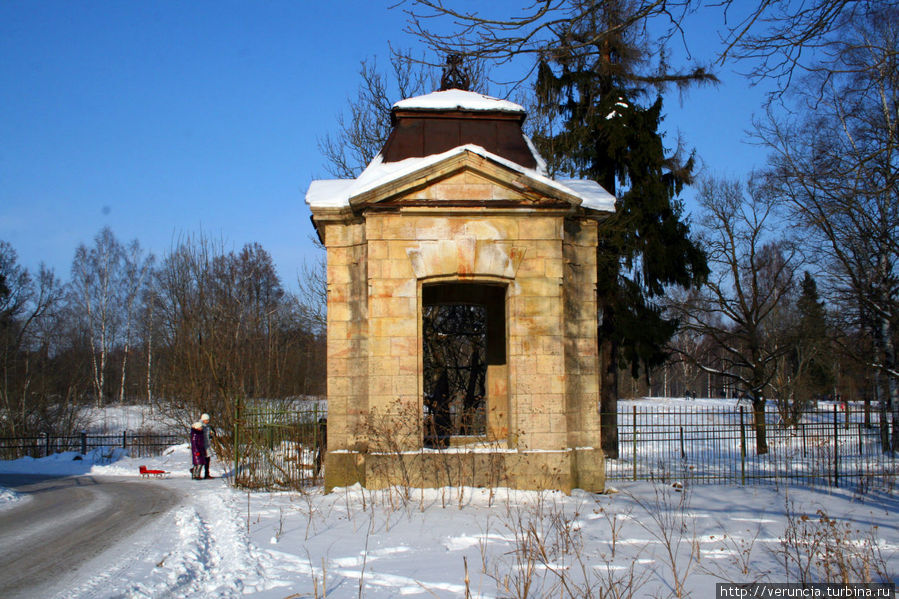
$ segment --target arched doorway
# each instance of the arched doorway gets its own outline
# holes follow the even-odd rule
[[[442,282],[426,284],[422,287],[421,335],[422,345],[423,439],[425,447],[444,447],[478,441],[494,441],[506,437],[508,428],[508,410],[505,309],[506,286],[501,284],[466,282]]]

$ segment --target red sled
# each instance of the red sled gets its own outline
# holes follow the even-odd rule
[[[139,471],[141,478],[148,478],[152,476],[156,478],[161,478],[165,477],[168,473],[167,471],[154,469],[149,469],[144,465],[139,466]]]

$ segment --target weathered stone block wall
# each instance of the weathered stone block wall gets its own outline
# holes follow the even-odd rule
[[[564,369],[562,345],[563,334],[562,291],[563,262],[562,241],[562,219],[559,215],[549,216],[528,215],[519,222],[519,243],[523,250],[523,256],[509,304],[509,373],[511,384],[511,402],[514,407],[512,429],[517,435],[517,447],[523,449],[540,449],[559,450],[566,447],[564,404]]]
[[[597,335],[596,268],[597,222],[585,219],[569,219],[565,225],[565,238],[563,250],[565,256],[564,299],[565,346],[564,350],[566,394],[567,436],[567,446],[575,448],[592,448],[598,444],[600,432],[599,411],[599,371]]]
[[[366,440],[359,438],[361,417],[368,411],[368,372],[364,365],[368,363],[368,331],[367,246],[362,222],[348,224],[329,224],[324,227],[324,242],[328,250],[327,265],[328,297],[327,326],[327,386],[329,415],[328,436],[329,449],[345,450],[354,449]]]

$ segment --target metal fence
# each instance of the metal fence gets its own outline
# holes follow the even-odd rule
[[[323,457],[326,443],[326,411],[315,401],[301,404],[291,403],[256,404],[242,410],[234,425],[233,440],[234,484],[247,488],[266,489],[295,489],[321,482]]]
[[[9,460],[27,456],[35,458],[40,458],[63,452],[72,451],[85,454],[92,450],[100,448],[121,448],[128,451],[130,457],[147,457],[161,455],[166,448],[187,441],[186,435],[149,433],[140,433],[124,431],[120,434],[91,434],[84,432],[72,435],[52,435],[46,434],[21,437],[0,437],[0,459]]]
[[[812,485],[862,484],[880,477],[899,481],[899,459],[882,450],[880,430],[880,412],[855,405],[844,407],[829,403],[804,414],[796,426],[785,426],[772,405],[766,412],[767,453],[758,454],[752,410],[742,407],[681,403],[671,406],[620,402],[618,414],[619,458],[605,460],[608,481],[686,478],[694,482],[750,484],[765,481],[797,481]],[[322,458],[326,449],[326,408],[315,402],[256,404],[243,408],[232,431],[219,436],[220,457],[233,463],[234,482],[242,487],[272,489],[297,488],[322,482]],[[86,453],[98,448],[123,448],[133,457],[159,456],[169,446],[187,442],[187,435],[126,432],[118,434],[41,435],[26,437],[0,437],[0,459],[15,459],[25,456],[38,458],[66,451]]]
[[[850,480],[866,482],[874,477],[895,476],[899,471],[899,460],[883,451],[880,432],[880,414],[875,410],[825,405],[803,414],[798,424],[786,427],[773,407],[767,407],[765,428],[769,452],[758,454],[752,409],[702,406],[669,408],[662,406],[629,406],[622,401],[618,412],[619,458],[606,460],[606,472],[608,480],[646,480],[688,478],[693,482],[752,483],[767,480],[800,481],[812,485],[839,485]]]
[[[752,409],[702,404],[672,407],[661,405],[631,405],[621,402],[618,414],[619,458],[606,460],[607,480],[663,480],[689,478],[692,482],[750,484],[765,481],[798,481],[812,485],[836,485],[867,482],[877,477],[899,477],[899,460],[882,452],[879,413],[855,406],[844,409],[834,405],[825,405],[805,413],[795,426],[785,426],[772,405],[766,412],[767,454],[758,454]],[[257,405],[241,414],[233,432],[236,450],[232,455],[237,485],[249,488],[284,489],[320,484],[322,475],[322,458],[326,448],[326,411],[317,404],[307,405]]]

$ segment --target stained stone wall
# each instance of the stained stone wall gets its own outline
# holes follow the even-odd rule
[[[596,287],[597,221],[583,212],[472,174],[461,174],[393,199],[389,204],[373,204],[354,215],[316,222],[328,252],[328,453],[326,459],[326,488],[361,482],[370,488],[388,485],[497,484],[521,488],[602,489],[605,480],[599,440]],[[505,298],[505,364],[491,364],[487,374],[488,433],[475,451],[458,448],[436,453],[422,449],[422,383],[421,316],[423,287],[430,284],[468,282],[502,287]],[[441,206],[441,200],[456,200],[452,206]],[[472,205],[459,205],[460,197]]]

